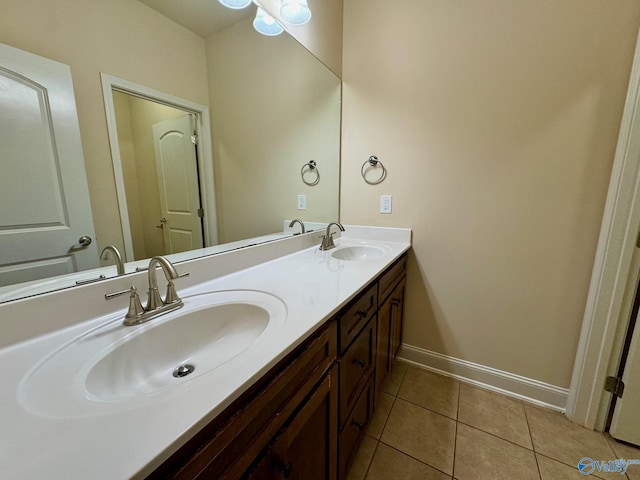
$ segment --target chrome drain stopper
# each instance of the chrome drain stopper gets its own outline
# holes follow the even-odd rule
[[[181,365],[176,368],[173,373],[173,377],[179,378],[184,377],[192,373],[195,369],[194,365],[188,364],[184,364],[186,365]]]

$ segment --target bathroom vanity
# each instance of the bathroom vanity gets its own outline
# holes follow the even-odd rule
[[[0,464],[10,478],[158,478],[345,479],[371,417],[377,395],[391,369],[401,343],[404,290],[406,282],[406,253],[410,246],[410,229],[348,227],[333,249],[322,253],[317,247],[317,232],[240,251],[176,265],[178,270],[192,273],[177,289],[185,301],[184,313],[171,312],[140,326],[126,327],[121,324],[125,310],[106,311],[106,300],[99,304],[103,311],[89,313],[86,320],[16,342],[0,349],[0,377],[5,385],[16,385],[3,391],[0,401],[4,411],[0,421],[3,448]],[[169,364],[179,358],[195,365],[192,375],[150,382],[142,375],[175,353]],[[210,344],[198,318],[232,313],[237,306],[239,318],[229,318],[227,329]],[[138,275],[74,289],[76,295],[100,295],[143,279]],[[225,342],[238,342],[229,355],[212,360],[209,350],[225,350]],[[30,315],[13,303],[0,305],[0,322],[4,313]],[[247,330],[255,330],[251,335],[237,327],[255,314],[265,316],[268,320],[247,321]],[[195,337],[185,341],[176,325],[196,331]],[[178,346],[183,343],[197,351],[188,359]],[[42,297],[35,297],[32,314],[43,308]],[[54,373],[70,366],[67,377]],[[213,278],[215,269],[226,273]]]

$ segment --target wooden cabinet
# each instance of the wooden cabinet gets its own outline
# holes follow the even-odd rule
[[[300,411],[300,407],[321,382],[334,363],[337,355],[337,339],[336,322],[332,320],[309,340],[296,349],[210,423],[200,431],[148,477],[154,479],[212,479],[227,480],[247,478],[250,469],[254,478],[265,478],[256,473],[252,466],[288,421]],[[327,377],[332,379],[329,384],[337,396],[336,376]],[[337,431],[330,430],[334,444],[337,440]],[[270,469],[262,463],[258,472]],[[319,480],[330,479],[335,477],[310,477]],[[337,401],[332,414],[337,415]],[[269,459],[262,461],[269,464]]]
[[[375,379],[376,391],[380,391],[392,368],[402,342],[405,284],[406,286],[406,256],[404,256],[382,274],[379,281],[379,295],[380,305],[378,311],[378,328],[376,346],[377,344]]]
[[[297,348],[190,440],[148,477],[154,479],[281,480],[286,479],[323,480],[345,480],[372,415],[377,392],[381,389],[401,345],[404,293],[406,281],[406,256],[402,256],[376,279],[364,287],[356,297],[306,341]]]
[[[317,479],[335,480],[336,476],[337,444],[337,424],[336,413],[338,388],[332,387],[332,383],[337,377],[337,369],[334,367],[274,442],[272,449],[274,479],[300,480]]]

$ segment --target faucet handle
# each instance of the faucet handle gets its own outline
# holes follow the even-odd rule
[[[125,316],[125,323],[126,325],[134,323],[128,323],[128,319],[134,320],[139,318],[145,311],[142,305],[135,286],[132,286],[128,289],[116,292],[105,294],[105,299],[110,300],[116,297],[129,293],[129,307],[127,312]]]
[[[172,280],[168,280],[167,288],[164,303],[166,305],[171,304],[178,303],[182,302],[181,298],[178,295],[174,284]],[[184,273],[180,274],[175,278],[181,278],[189,276],[189,272]]]

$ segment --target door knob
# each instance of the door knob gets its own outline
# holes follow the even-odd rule
[[[79,245],[84,247],[89,246],[92,242],[92,238],[89,236],[83,235],[85,236],[81,236],[78,241]]]

